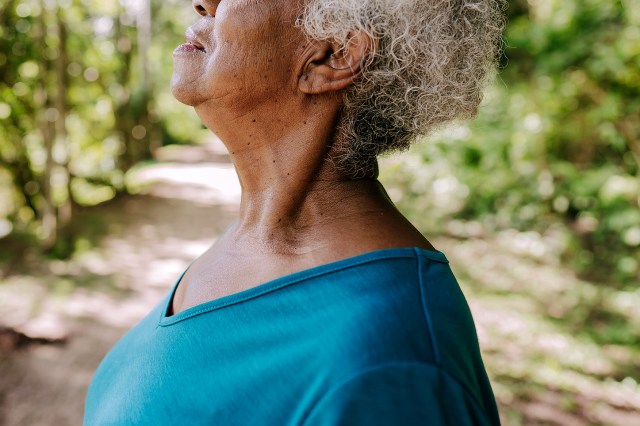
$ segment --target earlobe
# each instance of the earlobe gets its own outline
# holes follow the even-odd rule
[[[363,31],[349,32],[346,43],[333,43],[326,41],[314,41],[306,49],[304,66],[298,80],[298,87],[304,94],[318,94],[343,90],[351,84],[361,75],[364,68],[375,54],[377,46],[375,39],[369,34]]]

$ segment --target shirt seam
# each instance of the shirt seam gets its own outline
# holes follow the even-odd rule
[[[476,398],[474,394],[465,383],[439,365],[434,363],[419,361],[392,361],[374,365],[357,371],[346,378],[331,388],[314,403],[312,407],[304,417],[297,425],[305,426],[309,420],[323,403],[347,385],[368,374],[376,372],[377,370],[390,369],[400,367],[423,367],[434,368],[438,374],[442,374],[447,378],[460,387],[467,396],[469,396],[472,403],[485,419],[487,424],[492,424],[488,420],[487,416],[480,401]]]
[[[416,251],[416,259],[418,263],[418,267],[417,270],[419,287],[421,299],[421,305],[424,317],[429,333],[429,337],[432,345],[434,358],[436,362],[436,365],[440,366],[441,361],[439,348],[434,329],[433,323],[428,309],[425,291],[426,291],[426,284],[423,280],[423,263],[419,253]]]

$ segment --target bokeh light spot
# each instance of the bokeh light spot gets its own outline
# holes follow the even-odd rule
[[[82,67],[79,63],[75,62],[72,62],[68,65],[67,70],[68,74],[75,77],[79,76],[82,72]]]
[[[39,65],[34,61],[26,61],[20,65],[19,69],[19,73],[22,77],[27,79],[34,78],[38,75],[39,71]]]
[[[57,121],[60,115],[58,110],[55,108],[51,107],[46,110],[44,116],[45,114],[45,119],[50,122],[54,122]]]
[[[134,138],[139,140],[143,139],[146,135],[147,132],[144,126],[140,125],[136,125],[132,130],[132,134]]]
[[[17,83],[13,85],[13,91],[16,96],[24,96],[28,94],[29,93],[29,89],[27,85],[22,82],[17,82]]]
[[[31,23],[26,19],[21,19],[16,22],[15,26],[17,31],[21,33],[28,33],[31,28]]]
[[[31,8],[29,4],[23,2],[19,4],[16,8],[16,13],[19,17],[24,18],[25,18],[31,15]]]
[[[11,108],[8,104],[4,103],[0,103],[0,119],[4,119],[8,118],[11,114]]]
[[[99,77],[99,72],[96,68],[90,67],[84,71],[84,77],[86,81],[92,82],[96,81]]]

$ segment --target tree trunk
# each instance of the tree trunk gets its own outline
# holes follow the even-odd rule
[[[118,97],[114,100],[115,128],[121,139],[124,148],[117,159],[117,166],[119,170],[126,172],[133,165],[130,159],[130,148],[132,140],[131,131],[132,127],[128,118],[127,109],[131,96],[129,85],[131,64],[132,60],[132,40],[128,37],[126,29],[118,18],[115,22],[115,32],[114,30],[115,43],[120,54],[120,60],[121,64],[117,74],[117,80],[118,84],[122,89]],[[121,15],[123,12],[123,6],[119,6]]]
[[[57,236],[57,216],[53,202],[52,185],[52,177],[54,168],[53,149],[56,128],[51,124],[56,112],[52,109],[51,100],[48,91],[48,81],[50,77],[50,61],[42,54],[39,61],[40,71],[40,77],[35,97],[36,109],[39,113],[39,126],[46,154],[45,168],[42,179],[41,186],[43,195],[42,218],[42,242],[45,249],[49,249],[54,246]],[[49,14],[46,1],[41,0],[42,11],[38,19],[38,31],[37,38],[39,46],[46,46],[47,30],[47,18]]]
[[[67,226],[71,220],[72,210],[69,165],[68,138],[66,127],[66,119],[68,111],[67,92],[68,82],[66,70],[69,62],[67,48],[66,44],[67,40],[67,33],[66,26],[64,21],[62,9],[58,5],[56,13],[58,43],[58,55],[56,59],[56,75],[57,89],[55,107],[58,112],[58,119],[55,123],[56,133],[55,147],[61,158],[57,158],[58,164],[58,173],[64,174],[64,179],[66,183],[66,198],[60,202],[58,208],[58,231]]]

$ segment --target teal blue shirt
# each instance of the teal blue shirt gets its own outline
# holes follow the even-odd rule
[[[84,425],[398,425],[499,425],[495,402],[480,355],[475,328],[467,303],[442,253],[409,248],[376,251],[293,274],[241,292],[196,306],[172,316],[167,316],[173,291],[110,351],[95,374],[86,401]]]

